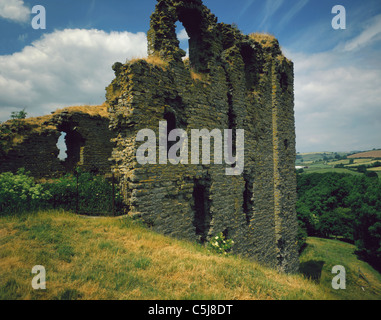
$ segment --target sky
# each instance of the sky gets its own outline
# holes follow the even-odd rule
[[[295,106],[296,146],[298,152],[305,152],[370,150],[381,146],[381,0],[238,0],[203,0],[204,4],[217,16],[219,22],[235,23],[243,33],[262,32],[269,33],[277,37],[285,56],[294,62],[295,82]],[[105,100],[105,87],[112,81],[114,74],[111,68],[114,62],[147,56],[147,43],[146,34],[149,28],[150,16],[155,8],[156,0],[0,0],[0,121],[8,120],[12,112],[25,110],[29,116],[42,116],[65,106],[102,104]],[[46,19],[45,29],[34,29],[32,22],[36,22],[40,11],[32,13],[32,8],[37,5],[44,6]],[[187,49],[187,36],[182,24],[178,23],[177,30],[182,49]],[[344,11],[331,11],[337,4],[345,8],[345,18],[338,19],[338,14],[343,15]],[[334,28],[333,20],[337,23],[346,29]]]

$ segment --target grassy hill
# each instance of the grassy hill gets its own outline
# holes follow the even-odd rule
[[[320,286],[328,289],[331,288],[332,278],[336,275],[331,273],[333,266],[338,265],[344,266],[346,271],[346,290],[331,290],[334,295],[339,299],[348,299],[362,300],[381,299],[381,275],[369,265],[363,261],[359,260],[354,253],[355,249],[354,245],[340,241],[334,240],[311,237],[307,239],[307,245],[300,258],[300,271],[306,276],[320,284]]]
[[[347,173],[357,175],[363,174],[357,171],[358,166],[365,166],[369,172],[376,172],[380,179],[381,177],[381,166],[375,166],[375,164],[380,162],[381,150],[376,150],[374,151],[363,152],[355,154],[351,154],[332,152],[320,152],[302,153],[298,153],[296,158],[295,165],[299,167],[304,167],[304,172],[309,173],[317,172],[322,173],[330,172]]]
[[[338,241],[310,238],[301,259],[301,269],[304,274],[284,275],[246,259],[234,256],[221,256],[211,253],[203,246],[185,241],[180,241],[157,234],[128,219],[100,218],[85,218],[62,212],[43,212],[36,214],[0,217],[0,299],[130,299],[149,300],[154,299],[191,300],[206,299],[210,300],[289,299],[301,300],[314,299],[381,299],[381,276],[362,261],[358,261],[353,254],[353,246]],[[334,291],[329,283],[333,277],[330,267],[336,264],[343,264],[347,269],[347,290]],[[31,283],[33,276],[31,272],[34,265],[43,265],[46,270],[46,290],[32,290]],[[367,278],[371,286],[358,277],[358,267]]]

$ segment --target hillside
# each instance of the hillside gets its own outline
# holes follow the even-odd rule
[[[331,152],[298,153],[296,157],[295,168],[299,170],[302,169],[307,173],[317,172],[322,173],[330,172],[347,173],[358,175],[360,175],[366,172],[375,172],[381,179],[381,150],[375,150],[371,151],[363,152],[352,154],[333,152]]]
[[[199,245],[162,236],[144,228],[137,223],[128,219],[99,218],[93,219],[79,217],[72,214],[59,212],[45,212],[39,214],[0,218],[0,299],[108,299],[149,300],[156,299],[187,300],[206,299],[210,300],[293,299],[299,300],[316,299],[349,299],[358,297],[357,291],[348,290],[348,294],[339,294],[327,285],[332,257],[325,258],[326,247],[321,247],[320,241],[313,239],[302,258],[304,262],[317,260],[327,262],[323,267],[321,284],[308,280],[301,274],[293,275],[280,274],[273,270],[262,267],[251,261],[232,256],[219,256],[211,253]],[[31,286],[32,275],[31,270],[34,265],[43,265],[47,271],[47,290],[33,290]],[[339,263],[345,264],[350,250],[347,244],[331,242],[335,244],[330,250],[346,249],[341,253]],[[362,262],[358,262],[361,269],[372,283],[380,282],[380,274],[374,273]],[[379,291],[371,291],[365,298],[380,298]],[[348,270],[353,270],[351,262]],[[304,263],[304,273],[308,269]]]
[[[311,237],[307,239],[307,245],[300,258],[300,271],[304,274],[317,282],[324,288],[331,288],[332,278],[333,276],[331,272],[334,265],[344,265],[346,272],[346,290],[331,290],[334,295],[339,299],[348,299],[362,300],[381,299],[381,274],[379,273],[366,263],[358,259],[354,253],[355,246],[341,241]]]
[[[361,158],[381,158],[381,150],[372,150],[374,151],[370,151],[358,153],[350,155],[348,155],[348,158],[354,158],[352,159]]]

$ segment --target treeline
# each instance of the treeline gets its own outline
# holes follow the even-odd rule
[[[357,248],[357,254],[378,268],[381,268],[381,187],[380,178],[363,175],[357,175],[331,172],[325,173],[297,174],[297,187],[298,199],[296,207],[299,224],[299,243],[302,250],[306,236],[314,236],[327,238],[332,237],[354,243]]]

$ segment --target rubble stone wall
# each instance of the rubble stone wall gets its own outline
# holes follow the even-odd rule
[[[126,203],[132,215],[139,217],[156,231],[171,236],[204,242],[220,232],[234,241],[234,252],[253,258],[262,263],[286,272],[295,272],[298,268],[298,257],[296,245],[297,222],[295,213],[296,185],[294,168],[295,146],[293,76],[293,63],[283,56],[278,41],[270,35],[244,35],[234,26],[218,22],[216,17],[198,0],[189,1],[159,0],[151,19],[151,25],[148,35],[148,58],[114,64],[115,78],[107,89],[107,102],[110,106],[110,127],[114,133],[115,147],[112,152],[113,170],[119,174]],[[225,175],[226,164],[213,164],[213,149],[210,164],[148,164],[142,165],[137,162],[136,152],[142,142],[136,142],[136,134],[143,129],[152,129],[159,138],[159,121],[167,121],[169,127],[184,129],[190,138],[192,129],[226,129],[245,129],[245,160],[243,174],[234,176]],[[189,36],[189,58],[185,58],[185,52],[179,47],[175,23],[181,21]]]
[[[0,172],[10,171],[15,172],[20,168],[24,168],[37,178],[46,177],[56,177],[67,172],[72,172],[77,167],[86,171],[103,174],[110,172],[111,164],[109,160],[113,146],[111,140],[113,136],[109,129],[109,118],[107,112],[107,106],[93,106],[81,112],[80,107],[68,108],[50,115],[41,117],[15,120],[11,120],[3,124],[2,132],[7,132],[0,137],[4,140],[0,154]],[[57,144],[59,138],[63,133],[67,133],[65,139],[67,156],[65,160],[58,159],[59,151]],[[100,115],[98,110],[104,111]],[[89,114],[88,109],[92,110]]]

